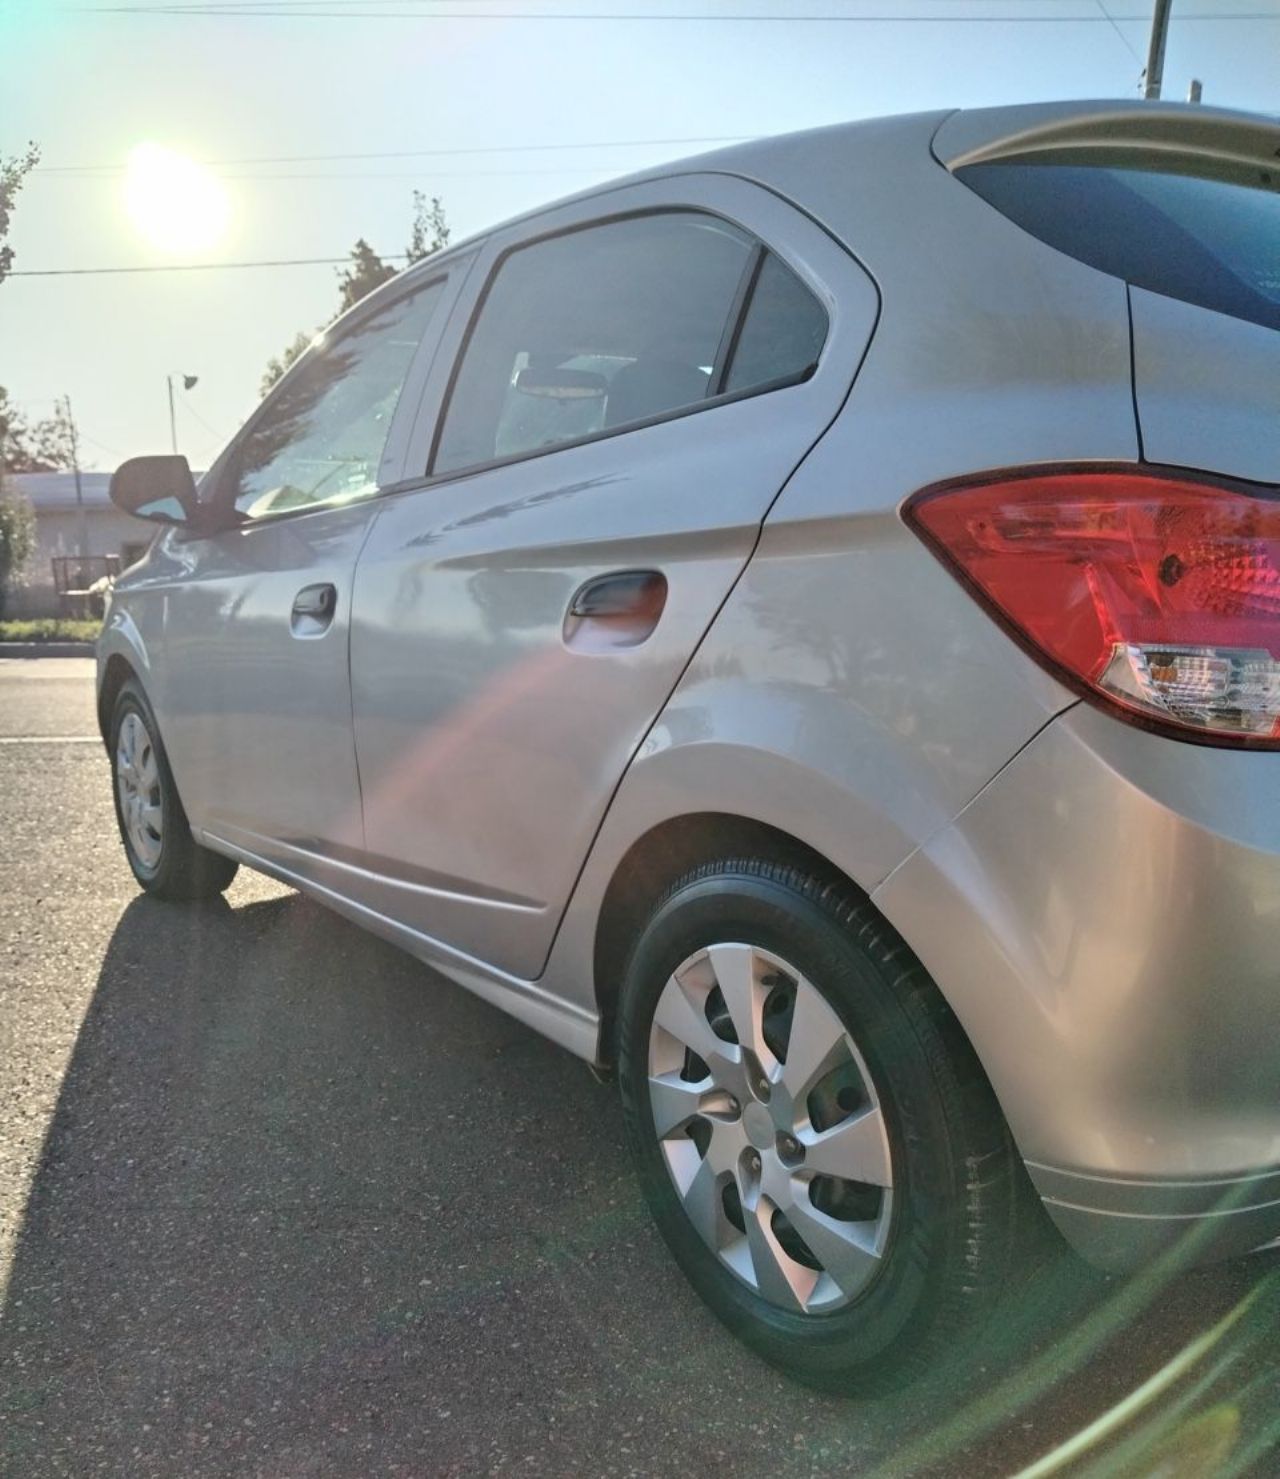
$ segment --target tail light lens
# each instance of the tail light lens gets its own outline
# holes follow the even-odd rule
[[[1032,651],[1075,685],[1104,698],[1138,721],[1206,742],[1280,748],[1280,497],[1141,471],[1092,470],[1024,476],[918,494],[906,508],[907,520],[971,589]]]

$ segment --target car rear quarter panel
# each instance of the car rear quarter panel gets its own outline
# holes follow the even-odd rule
[[[1041,1165],[1105,1176],[1166,1178],[1224,1176],[1280,1164],[1280,1077],[1275,1048],[1280,1021],[1276,942],[1280,937],[1280,802],[1274,754],[1219,749],[1154,737],[1083,703],[1047,727],[951,825],[908,859],[873,897],[938,978],[979,1050],[1025,1158]]]

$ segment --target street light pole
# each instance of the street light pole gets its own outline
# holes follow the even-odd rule
[[[1165,53],[1172,0],[1154,0],[1154,5],[1144,88],[1144,99],[1159,100],[1161,95]]]
[[[176,431],[175,399],[174,388],[175,372],[170,372],[167,376],[168,401],[171,437],[171,451],[176,455],[178,451]],[[198,384],[198,376],[180,373],[175,376],[182,381],[182,389],[187,392]]]

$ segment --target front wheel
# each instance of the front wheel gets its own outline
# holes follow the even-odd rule
[[[653,912],[634,949],[619,1004],[618,1068],[630,1146],[649,1207],[683,1271],[721,1320],[761,1355],[812,1385],[847,1392],[901,1385],[954,1347],[956,1331],[990,1303],[1009,1269],[1019,1188],[1015,1155],[993,1095],[962,1032],[924,970],[866,902],[845,886],[764,858],[707,864],[678,880]]]
[[[162,898],[187,900],[212,897],[230,886],[239,864],[196,844],[178,794],[151,708],[139,684],[129,680],[120,690],[113,712],[109,733],[116,817],[129,865],[138,883],[148,892]]]

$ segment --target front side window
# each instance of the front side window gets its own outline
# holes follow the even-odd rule
[[[231,500],[243,518],[254,520],[317,506],[345,504],[377,491],[377,475],[391,421],[412,359],[443,293],[444,279],[440,279],[391,302],[337,340],[312,352],[281,387],[234,455]]]
[[[442,473],[545,449],[687,408],[715,392],[742,288],[756,256],[754,239],[727,222],[688,210],[628,218],[574,231],[512,251],[496,271],[467,345],[450,399],[432,471]]]

